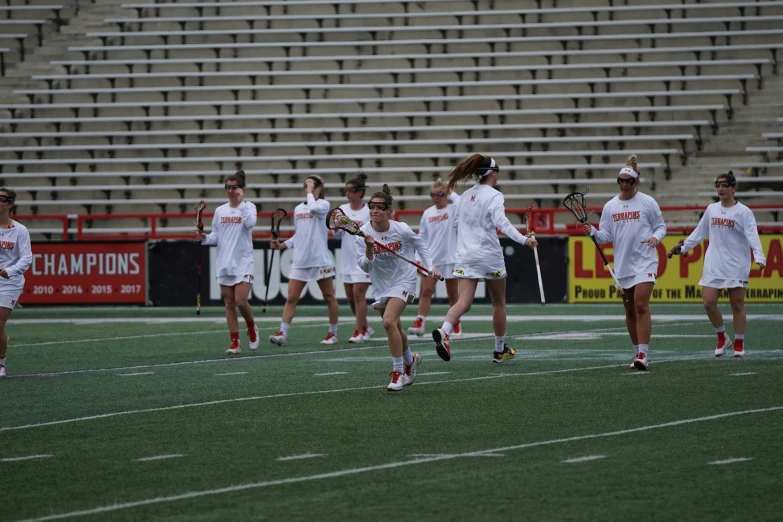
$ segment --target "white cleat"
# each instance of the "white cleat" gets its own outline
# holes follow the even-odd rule
[[[745,356],[745,353],[744,346],[742,350],[736,350],[735,348],[734,355],[732,355],[736,358],[741,358]]]
[[[285,334],[281,331],[280,331],[276,333],[276,334],[269,337],[269,341],[273,344],[280,345],[278,346],[283,346],[287,344],[287,338]]]
[[[425,321],[422,319],[417,317],[414,322],[412,326],[408,330],[408,334],[415,335],[420,337],[424,335],[425,329]]]
[[[359,343],[364,342],[365,339],[364,334],[357,329],[349,339],[348,342],[351,343]]]
[[[320,344],[325,345],[332,345],[337,344],[338,340],[335,334],[329,332],[324,339],[320,343]]]
[[[417,368],[421,361],[421,356],[417,353],[413,353],[413,360],[411,365],[404,364],[404,375],[406,379],[403,386],[408,386],[413,385],[416,379],[417,375]]]
[[[648,368],[648,360],[646,354],[640,352],[635,357],[631,367],[641,371],[646,371]]]
[[[725,341],[723,345],[719,345],[715,350],[715,357],[720,357],[726,354],[726,350],[731,348],[732,346],[732,340],[727,337],[729,336],[725,336]]]
[[[404,373],[396,371],[392,371],[390,374],[392,378],[391,381],[387,387],[387,391],[401,391],[406,384],[407,386],[407,379]]]
[[[372,335],[375,333],[373,328],[368,324],[363,333],[364,338],[365,342],[371,340]]]
[[[233,343],[230,348],[226,350],[226,354],[237,354],[241,353],[241,348],[239,344],[234,345]]]
[[[6,371],[4,366],[0,366],[0,378],[5,377],[6,377]]]
[[[252,351],[258,348],[260,343],[259,329],[257,325],[254,325],[253,329],[248,331],[249,342],[249,346]]]

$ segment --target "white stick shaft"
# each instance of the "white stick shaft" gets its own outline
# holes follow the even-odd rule
[[[540,267],[538,254],[536,246],[534,249],[534,253],[536,264],[537,273],[539,289],[540,291],[540,295],[542,306],[546,306],[546,302],[544,292],[541,272]]]

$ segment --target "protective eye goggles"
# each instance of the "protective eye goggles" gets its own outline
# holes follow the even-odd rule
[[[370,202],[367,207],[371,210],[376,209],[383,210],[387,210],[389,209],[391,205],[387,203],[383,202]]]
[[[714,182],[714,187],[717,188],[728,188],[734,186],[736,186],[736,183],[732,183],[727,181],[718,181]]]
[[[636,178],[624,178],[618,177],[617,179],[617,183],[620,184],[626,183],[627,184],[632,185],[636,182]]]
[[[0,202],[5,203],[14,203],[15,200],[3,195],[0,195]]]
[[[445,192],[431,192],[430,195],[430,197],[442,197],[446,196]]]
[[[224,186],[225,190],[237,189],[241,189],[245,187],[243,187],[238,185],[233,185],[225,184]]]
[[[349,192],[355,193],[360,192],[365,190],[365,187],[363,186],[361,187],[348,187],[344,188],[344,192],[348,193]]]

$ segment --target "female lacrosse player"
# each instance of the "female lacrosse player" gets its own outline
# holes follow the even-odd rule
[[[254,204],[244,199],[244,189],[246,185],[246,177],[244,171],[240,170],[226,179],[225,188],[229,201],[217,208],[213,216],[211,233],[207,235],[199,232],[196,237],[204,245],[217,245],[216,260],[216,273],[225,307],[226,319],[232,343],[226,354],[237,354],[241,352],[236,309],[238,308],[246,322],[250,349],[255,350],[259,344],[259,330],[255,324],[251,306],[248,301],[253,279],[254,265],[252,238],[252,231],[257,219],[257,210]]]
[[[428,250],[425,243],[407,224],[390,220],[393,199],[388,185],[384,185],[382,191],[374,194],[369,202],[370,222],[360,227],[365,236],[354,239],[359,247],[364,247],[357,259],[359,266],[370,275],[373,286],[373,294],[375,301],[372,307],[380,313],[388,338],[390,351],[393,361],[392,379],[387,387],[387,391],[400,391],[405,386],[412,385],[416,378],[416,369],[422,359],[418,353],[411,353],[400,317],[406,306],[415,299],[417,268],[374,244],[377,240],[412,260],[415,252],[420,256],[424,267],[431,267]],[[436,269],[430,269],[428,275],[435,278],[441,277]]]
[[[504,258],[496,230],[500,229],[509,238],[532,249],[538,245],[534,237],[527,238],[517,231],[505,216],[504,199],[502,194],[493,187],[498,183],[499,167],[493,158],[475,153],[455,167],[449,175],[448,190],[452,190],[457,182],[473,178],[477,180],[476,184],[462,194],[453,219],[453,225],[459,228],[456,253],[454,275],[460,278],[457,303],[450,307],[443,325],[432,333],[438,355],[445,361],[450,360],[450,337],[459,318],[470,310],[479,280],[484,279],[489,290],[493,306],[493,327],[495,338],[494,362],[501,363],[514,357],[516,351],[505,344],[506,324],[506,272]]]
[[[295,234],[286,241],[271,240],[271,249],[295,249],[289,275],[288,294],[283,313],[280,329],[277,333],[269,337],[270,342],[281,346],[287,344],[287,334],[291,323],[295,315],[297,304],[304,288],[309,281],[316,281],[328,306],[329,330],[321,344],[333,345],[337,343],[338,304],[335,297],[333,279],[335,275],[335,269],[333,259],[327,245],[328,233],[326,218],[330,209],[329,201],[322,199],[324,187],[323,181],[319,176],[311,175],[305,181],[304,188],[307,200],[295,207]]]
[[[430,195],[433,201],[434,205],[425,210],[420,221],[419,235],[427,245],[433,265],[444,277],[450,307],[456,303],[458,296],[458,280],[453,274],[457,241],[457,229],[452,224],[453,215],[460,198],[457,194],[449,190],[447,185],[443,180],[439,179],[432,184]],[[436,280],[431,278],[423,278],[418,308],[418,315],[408,333],[420,337],[424,334],[426,322],[426,316],[430,309],[432,296],[435,290]],[[460,323],[456,322],[452,336],[456,337],[461,334]]]
[[[703,297],[705,309],[718,337],[718,343],[714,353],[716,357],[723,356],[732,343],[725,331],[722,315],[717,305],[721,289],[727,289],[732,310],[735,336],[734,343],[734,357],[745,356],[744,339],[746,324],[744,300],[751,265],[750,250],[761,269],[765,269],[766,261],[759,237],[754,214],[747,206],[735,200],[737,185],[733,173],[718,175],[715,184],[719,201],[708,206],[697,227],[684,242],[679,242],[669,254],[685,254],[709,236],[709,245],[704,258],[703,274],[699,283],[703,288]]]
[[[648,367],[648,351],[652,327],[649,306],[650,297],[657,277],[658,261],[656,247],[666,235],[666,228],[660,208],[653,198],[638,191],[639,173],[636,155],[631,155],[625,167],[620,170],[617,181],[621,193],[604,205],[600,221],[600,231],[588,223],[583,224],[584,233],[593,236],[598,244],[613,242],[615,271],[619,285],[628,298],[625,303],[626,325],[635,350],[635,355],[631,368],[645,371]]]
[[[357,258],[360,253],[357,249],[355,238],[338,228],[334,233],[335,237],[342,240],[341,246],[340,274],[343,281],[347,299],[356,319],[356,327],[353,336],[349,338],[349,343],[357,343],[369,340],[374,332],[367,320],[367,305],[366,296],[367,290],[370,285],[370,276],[357,265]],[[345,191],[348,202],[339,207],[349,218],[360,226],[369,222],[370,216],[368,206],[361,200],[365,196],[367,175],[362,173],[350,180],[345,185]]]
[[[16,195],[14,191],[4,188],[0,188],[0,247],[0,311],[0,378],[5,377],[6,373],[5,367],[8,343],[8,338],[5,327],[12,311],[16,306],[24,287],[25,279],[23,275],[32,262],[32,253],[29,233],[25,226],[12,219],[11,215],[15,204]]]

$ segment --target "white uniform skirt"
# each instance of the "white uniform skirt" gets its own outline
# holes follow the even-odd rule
[[[255,277],[251,274],[245,274],[243,275],[235,275],[217,276],[217,282],[222,286],[227,286],[231,287],[243,282],[252,283]]]
[[[656,275],[653,273],[645,273],[622,278],[618,278],[619,287],[623,289],[628,289],[632,288],[638,284],[648,282],[656,283],[657,279]]]
[[[369,273],[363,272],[358,272],[352,273],[341,274],[341,278],[344,283],[352,284],[357,283],[363,283],[370,284],[371,282]]]
[[[459,278],[472,279],[494,280],[508,277],[504,263],[501,269],[496,265],[492,267],[487,266],[469,265],[456,265],[452,272],[453,277]]]
[[[748,288],[748,281],[745,281],[737,279],[729,279],[707,278],[702,277],[699,283],[700,286],[719,289],[732,288]]]
[[[288,277],[290,279],[306,282],[319,280],[331,277],[335,277],[336,273],[335,266],[302,268],[291,268]]]

